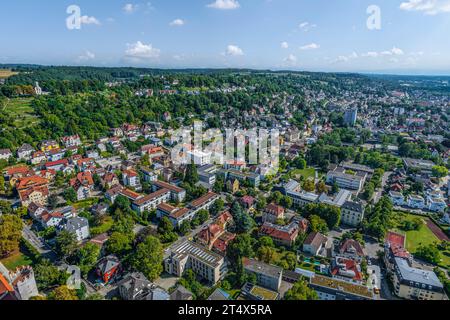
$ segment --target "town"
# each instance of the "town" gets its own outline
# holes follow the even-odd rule
[[[87,80],[80,69],[49,67],[35,69],[24,66],[13,69],[0,85],[0,170],[0,300],[358,300],[447,300],[450,292],[450,219],[449,214],[450,98],[447,78],[370,76],[343,74],[265,72],[232,70],[187,72],[131,69],[86,68]],[[269,163],[249,164],[246,156],[214,164],[210,152],[185,144],[179,149],[190,162],[177,165],[171,153],[183,140],[174,133],[179,129],[191,131],[196,120],[203,122],[202,130],[230,128],[237,130],[259,128],[279,131],[279,165],[275,168]],[[247,157],[250,137],[242,137]],[[58,80],[58,73],[71,80]],[[214,142],[204,140],[204,146]]]

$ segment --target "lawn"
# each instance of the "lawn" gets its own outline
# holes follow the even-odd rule
[[[31,105],[32,98],[13,98],[15,99],[10,99],[6,101],[4,108],[2,111],[15,119],[11,125],[17,128],[22,128],[34,125],[40,121],[35,114],[33,109]]]
[[[72,204],[73,207],[78,210],[82,209],[86,209],[89,208],[98,203],[99,199],[95,198],[88,198],[90,199],[83,200]]]
[[[91,232],[90,232],[92,236],[96,236],[107,232],[111,229],[114,223],[114,221],[112,217],[110,216],[106,216],[103,221],[101,225],[94,227],[91,228]]]
[[[297,178],[298,180],[301,176],[305,180],[307,180],[311,178],[314,179],[315,177],[315,172],[316,172],[314,168],[307,168],[305,169],[296,169],[291,171],[290,174],[292,178]]]
[[[13,271],[14,270],[18,267],[23,266],[31,265],[32,264],[32,260],[22,252],[17,252],[6,258],[1,260],[0,261],[6,268]]]
[[[434,234],[427,226],[426,223],[429,218],[404,213],[396,212],[398,218],[397,225],[395,228],[395,231],[406,234],[406,249],[413,254],[414,254],[418,247],[422,245],[428,245],[433,244],[440,241]],[[408,232],[403,231],[399,228],[400,224],[404,221],[410,221],[418,217],[421,218],[424,222],[420,229],[416,231],[417,230],[407,231]],[[443,260],[441,266],[446,268],[450,267],[450,252],[441,252]]]

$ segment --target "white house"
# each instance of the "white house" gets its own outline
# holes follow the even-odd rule
[[[410,195],[408,198],[408,206],[412,208],[421,209],[423,209],[425,206],[425,201],[423,197],[416,195]]]
[[[390,198],[394,205],[398,206],[402,206],[406,204],[405,199],[405,197],[401,193],[393,191],[390,191],[389,194]]]
[[[447,206],[446,202],[442,199],[438,198],[428,197],[427,202],[428,209],[431,211],[438,212],[444,212]]]
[[[81,242],[82,241],[88,238],[89,238],[90,234],[89,228],[89,224],[87,219],[82,217],[75,217],[67,219],[64,228],[65,230],[76,235],[77,241]]]

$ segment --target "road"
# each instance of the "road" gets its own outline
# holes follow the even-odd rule
[[[382,196],[384,191],[384,189],[386,185],[389,178],[393,172],[389,171],[387,172],[385,172],[382,178],[381,184],[381,188],[377,191],[374,197],[374,203],[378,203]]]
[[[22,237],[26,240],[43,256],[53,262],[57,261],[57,257],[56,253],[51,250],[42,238],[39,237],[33,232],[29,226],[25,225],[22,231]]]

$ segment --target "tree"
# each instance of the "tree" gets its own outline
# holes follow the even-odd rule
[[[427,246],[423,245],[419,246],[414,255],[426,261],[436,265],[440,263],[441,259],[441,254],[438,248],[438,244],[432,244]]]
[[[74,189],[73,187],[68,187],[70,188],[65,189],[63,193],[63,196],[65,200],[71,203],[73,203],[77,201],[77,194]]]
[[[132,264],[135,269],[143,273],[150,281],[154,281],[159,277],[163,270],[163,248],[159,240],[152,236],[148,236],[144,242],[138,245],[135,253],[132,258]]]
[[[242,206],[237,202],[235,202],[232,207],[231,209],[231,213],[235,222],[236,227],[236,231],[239,233],[244,233],[249,231],[254,227],[255,223],[255,222],[252,217],[248,214],[248,212],[243,210]]]
[[[337,182],[334,182],[332,186],[332,188],[331,193],[333,194],[337,194],[340,190],[339,186],[338,186]]]
[[[232,241],[228,247],[227,251],[227,255],[230,260],[232,268],[236,269],[241,261],[243,257],[249,257],[253,256],[253,244],[254,240],[252,239],[250,235],[245,233],[239,235]]]
[[[306,179],[308,180],[304,181],[303,185],[303,189],[307,192],[313,192],[315,189],[314,181],[311,179]]]
[[[273,248],[266,246],[261,246],[257,251],[257,253],[256,254],[259,260],[264,262],[267,263],[271,263],[274,257],[276,252],[275,251]]]
[[[302,279],[295,283],[293,287],[286,292],[284,299],[287,300],[318,300],[318,296],[315,290],[312,289],[308,287],[308,283],[307,281]]]
[[[33,268],[35,275],[36,282],[40,290],[45,290],[56,285],[61,285],[65,283],[69,276],[69,274],[63,271],[58,270],[56,266],[47,259],[43,259],[37,264]]]
[[[64,300],[68,301],[79,300],[77,295],[76,294],[75,290],[70,289],[66,286],[60,286],[49,293],[48,298],[50,300],[57,300],[64,301]]]
[[[213,217],[217,215],[222,211],[223,211],[225,203],[224,202],[221,198],[217,200],[216,200],[214,204],[211,207],[209,211],[211,216],[213,216]]]
[[[0,215],[0,257],[6,256],[19,249],[19,245],[22,235],[22,231],[23,225],[21,220],[18,216],[9,214]]]
[[[258,245],[259,247],[263,247],[264,246],[273,248],[274,247],[274,243],[272,238],[268,236],[261,236],[258,241]]]
[[[446,167],[442,166],[433,166],[432,171],[433,176],[438,178],[442,178],[447,176],[448,174],[448,169]]]
[[[107,252],[110,254],[122,255],[123,254],[132,249],[132,239],[127,235],[123,233],[117,232],[113,232],[107,242],[105,247]]]
[[[187,235],[191,230],[191,226],[189,221],[187,220],[186,220],[182,222],[179,228],[179,232],[183,235]]]
[[[301,210],[304,216],[308,217],[311,215],[315,215],[326,221],[328,229],[332,229],[337,227],[340,223],[341,213],[340,208],[331,205],[325,204],[316,204],[312,203],[307,205]]]
[[[304,158],[300,157],[296,157],[293,161],[293,165],[298,169],[302,170],[306,168],[307,164],[306,160]]]
[[[375,187],[373,183],[371,182],[369,182],[366,187],[364,193],[363,192],[364,199],[369,200],[373,197],[375,191]]]
[[[209,212],[206,210],[200,210],[197,214],[200,224],[202,224],[206,222],[209,218]]]
[[[316,215],[311,215],[310,218],[311,230],[315,232],[318,232],[326,234],[328,231],[329,230],[327,224],[325,220]]]
[[[325,183],[322,179],[321,181],[319,181],[316,187],[317,192],[320,194],[325,193],[327,192],[327,188]]]
[[[92,243],[87,243],[87,244],[78,250],[76,256],[77,260],[77,264],[80,268],[81,271],[83,275],[87,275],[89,272],[95,265],[100,255],[100,247]]]
[[[58,196],[55,194],[53,194],[48,197],[48,204],[51,209],[55,209],[58,205]]]
[[[66,258],[72,255],[75,251],[77,247],[77,242],[76,235],[65,230],[63,230],[57,235],[56,240],[56,250],[58,254],[62,257]]]
[[[198,181],[199,183],[199,177],[197,169],[195,165],[194,164],[190,164],[188,165],[187,166],[184,181],[184,182],[190,184],[188,185],[194,186]]]

